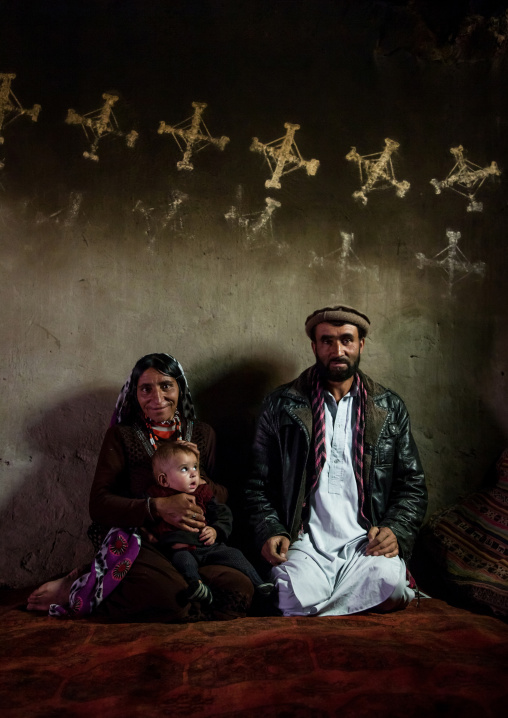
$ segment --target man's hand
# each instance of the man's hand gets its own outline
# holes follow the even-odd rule
[[[184,493],[168,497],[159,497],[152,499],[152,505],[154,505],[156,514],[165,521],[175,527],[194,532],[198,532],[205,527],[204,517],[202,509],[195,502],[195,497]]]
[[[399,550],[397,538],[391,529],[387,527],[382,527],[372,526],[368,533],[369,542],[366,549],[366,556],[384,556],[388,558],[394,557],[399,554]]]
[[[201,532],[199,538],[201,542],[208,546],[210,546],[214,544],[216,540],[217,536],[217,531],[213,527],[209,526],[205,526],[205,528]]]
[[[275,536],[268,539],[263,546],[261,553],[264,559],[273,566],[279,565],[287,560],[287,552],[291,543],[288,538],[284,536]]]

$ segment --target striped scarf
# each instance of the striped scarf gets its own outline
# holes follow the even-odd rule
[[[145,421],[149,436],[150,442],[155,449],[158,441],[170,438],[173,434],[177,433],[177,438],[181,438],[181,420],[177,409],[172,419],[167,421],[155,422],[145,415]]]
[[[314,436],[314,469],[311,490],[316,486],[326,460],[325,417],[324,388],[316,366],[311,369],[310,379],[311,385],[311,405],[313,418]],[[363,480],[363,463],[365,420],[367,396],[366,390],[359,374],[357,373],[354,381],[359,401],[355,402],[357,407],[355,426],[353,434],[353,464],[358,493],[360,517],[367,521],[364,510],[365,494]]]

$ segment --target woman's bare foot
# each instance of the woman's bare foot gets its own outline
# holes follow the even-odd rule
[[[51,604],[66,605],[69,599],[69,594],[71,586],[81,573],[77,568],[71,571],[67,576],[45,583],[37,589],[28,597],[27,604],[27,610],[32,611],[48,611]]]

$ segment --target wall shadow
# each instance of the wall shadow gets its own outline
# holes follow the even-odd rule
[[[252,460],[252,445],[257,421],[264,396],[277,386],[296,374],[293,368],[272,359],[253,359],[239,362],[225,372],[217,379],[200,388],[193,394],[199,419],[208,423],[215,429],[217,436],[217,446],[215,480],[228,488],[229,494],[228,504],[234,515],[233,533],[228,543],[239,547],[255,562],[258,557],[254,555],[252,543],[252,533],[248,527],[244,507],[244,489],[251,470]]]
[[[32,584],[67,571],[92,556],[91,545],[86,535],[86,529],[90,522],[88,510],[89,493],[102,440],[109,423],[117,394],[114,389],[102,388],[78,392],[53,405],[26,424],[25,431],[29,467],[14,493],[0,509],[0,519],[5,546],[9,547],[3,560],[2,583],[15,587]]]

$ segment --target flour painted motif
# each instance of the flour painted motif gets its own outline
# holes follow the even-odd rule
[[[341,231],[341,246],[325,255],[319,257],[313,250],[311,253],[312,259],[308,267],[316,267],[329,268],[334,265],[338,271],[340,284],[345,285],[359,274],[366,273],[370,274],[372,279],[379,280],[379,271],[376,265],[369,268],[364,265],[354,251],[352,246],[354,242],[354,234]]]
[[[180,211],[184,203],[189,199],[187,195],[176,188],[175,190],[171,191],[168,197],[167,202],[158,206],[147,206],[142,200],[138,200],[131,211],[140,215],[144,218],[145,228],[145,234],[150,242],[153,242],[157,237],[160,231],[165,230],[168,226],[173,231],[183,231],[183,221]]]
[[[286,135],[271,142],[265,144],[261,143],[257,137],[253,138],[250,150],[262,154],[265,158],[272,172],[272,177],[264,182],[267,189],[273,188],[277,189],[281,188],[280,180],[282,176],[299,169],[305,169],[309,176],[314,176],[319,168],[319,161],[315,159],[308,160],[304,160],[298,149],[294,139],[295,132],[301,127],[297,124],[285,123]]]
[[[480,276],[484,276],[486,269],[486,264],[480,261],[473,263],[469,261],[458,245],[461,235],[460,231],[454,231],[449,228],[446,232],[449,242],[448,246],[439,252],[432,258],[428,258],[422,253],[417,253],[416,256],[419,270],[427,266],[440,268],[447,274],[448,295],[451,295],[453,286],[463,279],[472,274],[476,274]]]
[[[452,169],[448,175],[444,180],[440,181],[432,179],[430,183],[434,186],[436,194],[441,194],[443,188],[448,188],[465,197],[470,201],[467,207],[467,212],[481,212],[483,209],[483,203],[476,200],[476,196],[478,191],[488,177],[499,176],[501,172],[498,167],[496,162],[492,161],[490,166],[482,168],[466,159],[464,153],[464,148],[460,144],[459,146],[450,148],[450,152],[454,157],[456,161]]]
[[[350,151],[346,156],[346,160],[356,162],[359,168],[360,180],[362,184],[361,189],[354,192],[352,196],[360,201],[365,206],[368,200],[367,196],[372,190],[377,189],[395,188],[397,197],[403,198],[411,187],[408,181],[398,181],[395,176],[392,158],[393,153],[400,147],[399,143],[389,138],[385,138],[385,148],[380,152],[362,156],[357,152],[356,147],[352,147]]]
[[[23,108],[11,89],[11,83],[16,78],[16,74],[12,73],[0,73],[0,145],[4,144],[4,140],[3,131],[5,127],[19,117],[24,115],[30,117],[32,122],[36,122],[42,105],[36,104],[30,109]],[[0,170],[4,167],[4,162],[0,159]]]
[[[224,136],[217,138],[212,137],[202,118],[203,113],[207,106],[207,103],[193,102],[194,114],[189,118],[176,125],[168,125],[161,120],[158,130],[159,135],[167,133],[172,135],[183,154],[182,158],[177,164],[177,169],[193,170],[194,166],[190,161],[193,155],[211,144],[220,150],[223,151],[229,141],[229,137]]]
[[[281,254],[288,249],[287,244],[276,241],[273,229],[272,218],[276,210],[282,206],[279,201],[271,197],[265,197],[265,207],[261,211],[249,213],[242,213],[242,197],[243,193],[241,185],[237,191],[237,205],[232,205],[229,211],[224,215],[229,224],[233,226],[237,226],[241,231],[248,247],[253,248],[259,248],[271,245],[275,247],[277,254]]]
[[[70,125],[77,125],[81,126],[87,139],[91,143],[89,150],[83,151],[83,156],[87,159],[99,162],[98,147],[100,140],[107,136],[113,136],[124,138],[128,147],[133,148],[138,137],[138,133],[133,129],[127,134],[120,130],[118,123],[112,109],[119,97],[115,95],[107,93],[103,93],[102,97],[105,101],[102,107],[99,109],[83,115],[79,115],[74,109],[69,109],[65,122]]]

